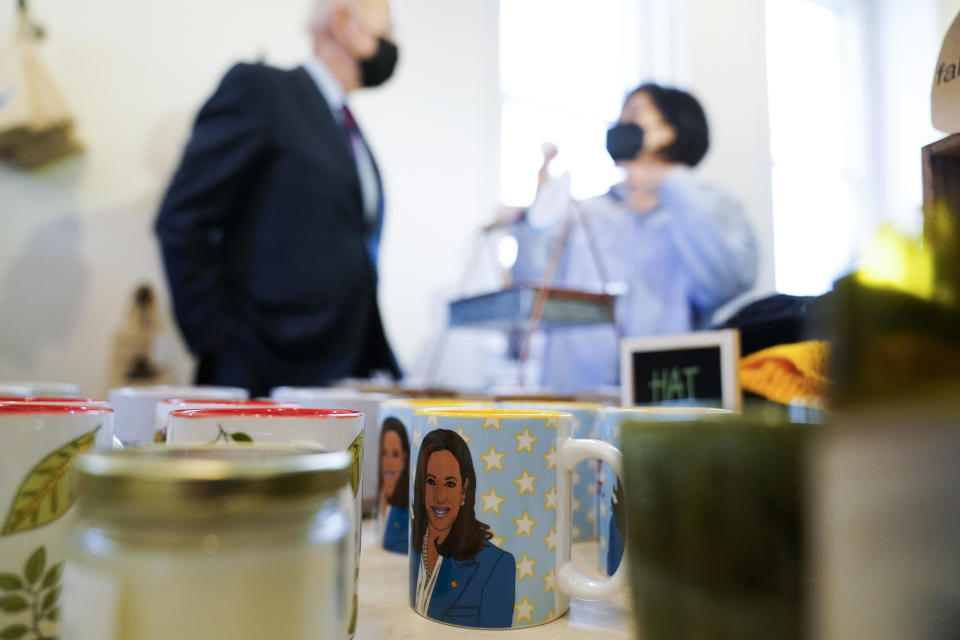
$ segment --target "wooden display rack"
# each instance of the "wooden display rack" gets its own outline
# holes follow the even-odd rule
[[[605,285],[609,280],[605,266],[586,214],[578,203],[571,201],[554,244],[541,281],[537,284],[514,283],[507,272],[501,271],[504,287],[500,290],[450,301],[448,329],[458,327],[491,328],[507,331],[523,330],[522,346],[518,361],[518,386],[524,387],[524,365],[529,357],[532,337],[534,332],[608,323],[616,328],[614,312],[615,297],[609,294],[555,287],[554,283],[573,223],[579,223],[587,238],[590,254],[601,280]],[[433,384],[446,343],[446,331],[438,343],[428,371],[428,381]],[[481,231],[481,242],[485,242],[491,232],[510,226],[517,221],[487,225]]]
[[[935,286],[938,293],[955,302],[960,302],[960,274],[957,269],[960,264],[960,134],[953,134],[922,149],[923,187],[924,243],[934,252],[935,269]]]

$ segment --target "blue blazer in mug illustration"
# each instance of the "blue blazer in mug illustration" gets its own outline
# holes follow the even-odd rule
[[[619,529],[616,514],[610,518],[607,554],[606,561],[607,573],[612,576],[619,567],[623,556],[625,539],[624,541],[624,535]]]
[[[409,509],[404,507],[388,506],[387,515],[385,522],[383,537],[383,549],[397,553],[406,553],[408,549],[408,531]]]
[[[619,478],[613,478],[613,490],[609,498],[609,506],[611,513],[609,524],[606,566],[608,575],[613,575],[619,567],[623,557],[625,540],[625,531],[627,523],[623,485]]]
[[[513,555],[498,548],[489,542],[484,542],[483,548],[471,559],[459,561],[451,557],[443,557],[438,576],[427,612],[429,618],[453,625],[482,628],[507,628],[511,626],[514,611],[516,563]],[[416,605],[417,577],[422,553],[411,552],[410,586],[411,604]]]

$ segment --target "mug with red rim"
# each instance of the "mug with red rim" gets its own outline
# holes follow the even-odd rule
[[[0,637],[53,637],[58,635],[59,599],[71,510],[76,494],[70,467],[76,458],[86,451],[111,449],[114,415],[110,408],[80,404],[29,402],[0,402],[0,452],[4,452],[0,469],[0,586],[3,590],[3,604],[0,608]]]
[[[15,404],[20,403],[81,406],[105,408],[111,408],[109,402],[104,399],[81,398],[65,397],[7,397],[0,397],[0,404]],[[112,437],[112,449],[123,449],[123,444],[114,434]]]
[[[389,393],[361,390],[348,387],[299,387],[281,386],[271,390],[270,399],[278,402],[293,403],[305,407],[332,409],[348,409],[360,411],[364,414],[366,453],[363,468],[363,509],[368,512],[372,511],[376,505],[378,480],[377,475],[378,461],[377,448],[380,422],[379,409],[381,403],[395,397]]]
[[[272,443],[311,447],[325,451],[345,451],[351,454],[350,484],[354,497],[354,516],[355,553],[352,575],[348,576],[348,593],[353,593],[353,604],[348,618],[350,622],[348,631],[351,635],[356,628],[357,600],[356,586],[359,569],[360,531],[362,519],[362,477],[364,442],[364,414],[354,410],[296,407],[237,406],[201,409],[178,409],[170,412],[167,430],[167,443],[198,443],[228,446],[242,446],[249,443]]]
[[[282,403],[267,399],[228,399],[206,398],[173,398],[162,400],[157,403],[155,413],[155,427],[154,442],[166,442],[168,421],[169,415],[172,411],[180,409],[234,408],[286,408],[300,406],[294,403]]]
[[[250,393],[245,389],[237,387],[156,385],[156,386],[112,388],[107,399],[116,412],[115,429],[117,436],[125,443],[142,443],[153,442],[155,434],[155,408],[159,401],[172,398],[237,399],[247,399]]]

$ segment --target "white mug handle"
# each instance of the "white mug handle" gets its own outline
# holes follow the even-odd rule
[[[125,448],[122,442],[115,434],[112,438],[112,450],[119,450]]]
[[[566,535],[558,547],[558,552],[563,554],[558,559],[558,585],[561,591],[569,596],[592,600],[605,600],[613,598],[623,590],[626,582],[624,573],[626,562],[622,562],[613,575],[603,580],[596,580],[589,578],[575,568],[570,559],[570,536]],[[570,495],[570,474],[577,464],[585,460],[597,458],[610,465],[617,476],[622,477],[622,453],[614,446],[604,441],[587,439],[570,439],[561,440],[559,447],[559,464],[562,470],[562,482],[566,484],[568,492],[563,495]],[[563,512],[558,513],[559,527],[564,527],[568,533],[571,526],[568,500],[564,502]]]

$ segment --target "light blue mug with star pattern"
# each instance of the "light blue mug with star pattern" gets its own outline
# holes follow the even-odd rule
[[[597,536],[597,524],[598,506],[597,501],[598,487],[597,482],[598,460],[588,460],[580,463],[572,472],[572,485],[573,489],[572,512],[573,522],[571,538],[574,543],[595,540]],[[501,407],[507,408],[558,411],[569,413],[573,416],[572,431],[574,438],[586,438],[599,439],[599,418],[604,408],[603,404],[571,401],[535,401],[507,401],[500,403]]]
[[[620,451],[606,441],[573,438],[573,416],[568,412],[482,408],[419,409],[413,413],[410,458],[410,601],[415,611],[431,620],[468,628],[524,628],[547,623],[565,614],[570,598],[607,599],[615,597],[626,585],[621,570],[603,581],[590,580],[571,564],[572,504],[572,472],[582,460],[599,459],[619,471],[622,467]]]

